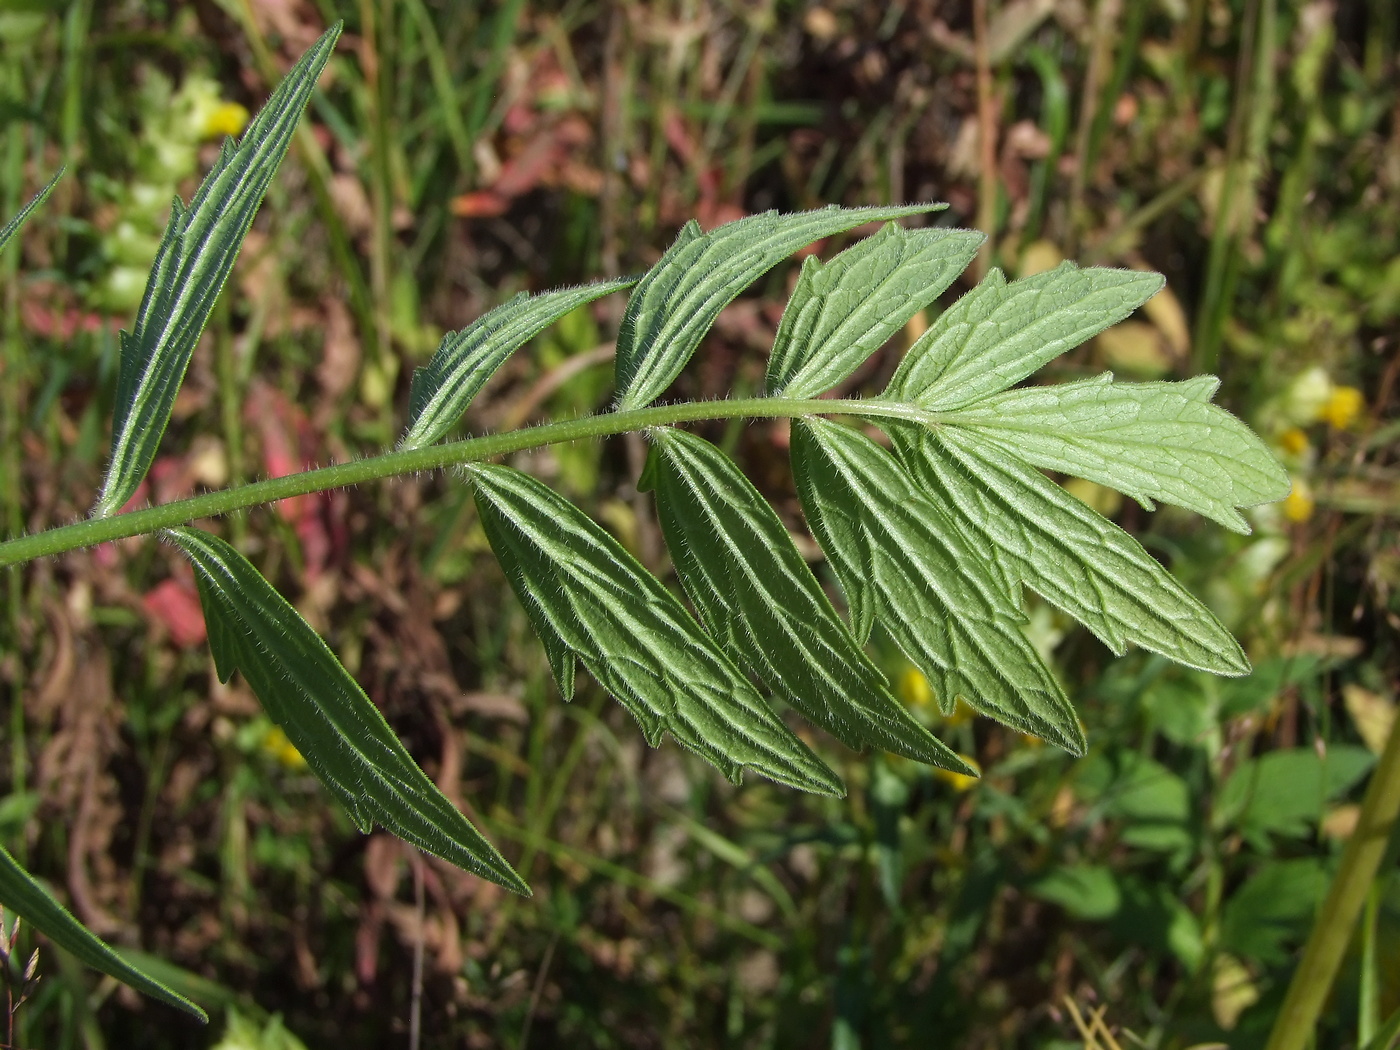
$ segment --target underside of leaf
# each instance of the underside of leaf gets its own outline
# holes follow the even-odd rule
[[[664,731],[711,763],[737,784],[745,766],[781,783],[822,794],[843,795],[840,780],[780,720],[736,666],[714,644],[674,596],[601,527],[538,480],[511,468],[473,464],[468,470],[477,492],[477,507],[489,541],[546,648],[557,675],[577,657],[601,685],[635,716],[649,744],[657,747]]]
[[[654,431],[653,478],[658,513],[679,577],[709,631],[725,650],[736,654],[746,668],[805,715],[854,749],[872,746],[963,773],[973,772],[955,753],[931,736],[888,691],[883,675],[869,661],[836,614],[778,516],[732,461],[710,443],[681,430]]]
[[[1085,625],[1119,656],[1131,642],[1189,666],[1224,675],[1246,675],[1251,667],[1239,645],[1217,619],[1129,535],[1047,478],[1044,474],[1003,450],[955,427],[922,428],[885,425],[912,476],[936,504],[946,512],[973,549],[985,552],[995,562],[1010,593],[1018,594],[1023,583]]]
[[[1048,738],[1076,755],[1084,752],[1083,731],[1060,686],[1019,628],[1025,617],[979,551],[969,546],[942,511],[919,491],[892,454],[853,429],[819,419],[804,419],[792,428],[793,467],[805,513],[848,595],[857,593],[927,680],[946,711],[958,699],[1014,728]]]
[[[268,187],[291,142],[293,133],[342,28],[338,22],[312,46],[283,80],[249,126],[237,147],[226,141],[218,159],[187,208],[176,198],[131,334],[122,333],[110,461],[94,516],[116,513],[134,493],[150,467],[196,345]]]
[[[1007,284],[1000,271],[993,269],[981,283],[940,316],[909,350],[883,396],[891,400],[913,402],[930,409],[945,410],[968,405],[1019,382],[1050,361],[1122,319],[1162,288],[1164,279],[1157,273],[1101,268],[1081,269],[1068,261],[1053,270]]]
[[[913,315],[934,300],[962,273],[986,237],[977,231],[938,228],[907,231],[890,222],[878,234],[855,244],[824,265],[814,256],[805,261],[796,287],[783,314],[769,362],[767,385],[769,396],[814,397],[834,387],[905,325]]]
[[[426,851],[519,893],[530,893],[524,881],[420,769],[375,706],[318,635],[245,558],[224,541],[194,528],[179,528],[167,533],[192,561],[220,680],[228,681],[235,669],[241,672],[268,713],[330,791],[340,800],[362,832],[368,832],[375,822]]]
[[[476,394],[514,351],[572,310],[636,283],[637,278],[631,277],[533,295],[522,293],[485,314],[467,328],[448,334],[426,366],[415,370],[411,384],[409,426],[399,445],[402,449],[422,447],[440,441],[458,421]]]
[[[619,408],[641,408],[659,397],[679,373],[723,308],[748,286],[791,253],[815,241],[874,221],[886,221],[936,210],[947,206],[931,204],[888,208],[829,208],[787,215],[769,212],[728,223],[702,234],[694,223],[687,224],[671,249],[641,280],[630,298],[618,333],[616,381]]]
[[[1210,402],[1219,381],[1208,375],[1181,382],[1117,383],[1106,373],[1090,380],[1009,391],[946,415],[947,421],[969,429],[1035,465],[1086,478],[1130,495],[1150,510],[1155,499],[1195,510],[1235,531],[1248,534],[1250,526],[1236,509],[1284,498],[1291,486],[1286,472],[1256,435],[1234,416]]]
[[[205,1024],[208,1020],[207,1013],[197,1005],[127,962],[86,928],[4,850],[0,847],[0,902],[81,962],[133,988],[190,1014]]]

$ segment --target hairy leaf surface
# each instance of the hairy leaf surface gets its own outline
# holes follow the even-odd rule
[[[722,309],[755,280],[793,252],[817,240],[874,221],[890,220],[936,210],[947,205],[919,205],[890,208],[829,208],[786,215],[770,212],[727,223],[705,234],[694,221],[687,224],[666,254],[640,281],[629,300],[618,334],[616,377],[618,404],[621,409],[642,408],[659,397],[681,371]]]
[[[208,1020],[207,1013],[197,1005],[118,956],[111,947],[94,935],[4,850],[0,847],[0,902],[81,962],[143,993],[191,1014],[205,1024]]]
[[[638,278],[630,277],[530,296],[523,292],[479,318],[467,328],[448,334],[426,366],[415,370],[411,384],[409,426],[399,446],[405,449],[427,446],[441,440],[462,416],[471,401],[509,355],[573,309],[636,283]]]
[[[843,793],[839,778],[784,725],[737,667],[722,653],[671,593],[602,528],[538,480],[511,468],[473,464],[467,468],[476,487],[479,514],[490,543],[542,640],[565,699],[571,695],[574,657],[582,661],[594,678],[635,716],[650,746],[657,747],[664,731],[715,765],[737,784],[746,766],[773,780],[810,791],[837,796]]]
[[[726,652],[734,653],[749,670],[809,718],[855,750],[872,746],[966,774],[973,773],[952,751],[929,734],[888,691],[883,674],[866,657],[839,618],[775,512],[731,460],[712,444],[682,430],[654,430],[655,450],[649,468],[660,521],[680,579],[707,628]]]
[[[0,231],[0,252],[4,249],[12,238],[25,223],[31,215],[45,200],[64,173],[65,168],[60,168],[49,181]]]
[[[340,33],[339,22],[319,39],[282,81],[236,145],[226,140],[218,160],[187,207],[176,199],[148,281],[132,333],[121,333],[120,363],[109,467],[94,515],[103,516],[117,512],[135,492],[151,464],[196,345],[268,186],[289,146],[297,124]]]
[[[948,414],[949,421],[968,428],[1034,464],[1093,480],[1131,496],[1151,510],[1154,498],[1197,511],[1235,531],[1248,534],[1251,526],[1235,509],[1281,499],[1291,487],[1286,472],[1255,433],[1227,411],[1210,402],[1219,381],[1207,375],[1180,382],[1116,383],[1109,372],[1092,379],[1057,385],[1016,389]]]
[[[1017,596],[1023,583],[1084,624],[1119,656],[1131,642],[1184,664],[1222,675],[1248,674],[1251,666],[1237,642],[1210,612],[1129,535],[1023,461],[999,447],[953,427],[922,428],[897,423],[886,426],[911,474],[934,502],[948,514],[972,548],[993,558],[1009,592]]]
[[[1007,284],[1000,270],[993,269],[981,283],[940,316],[908,352],[883,395],[886,399],[918,403],[926,408],[942,410],[968,405],[1017,383],[1048,362],[1124,318],[1162,288],[1165,279],[1155,273],[1105,268],[1081,269],[1067,261],[1055,269]]]
[[[913,315],[934,300],[961,274],[986,238],[981,232],[957,229],[924,229],[908,232],[891,222],[878,233],[843,251],[824,265],[814,255],[805,261],[795,289],[784,312],[769,361],[767,387],[769,395],[802,398],[816,397],[848,377],[854,369],[904,326]]]
[[[877,617],[908,657],[921,669],[945,711],[959,698],[1009,726],[1047,738],[1080,755],[1086,746],[1079,723],[1063,691],[1020,630],[1023,614],[987,565],[984,555],[969,545],[941,510],[919,491],[892,454],[853,429],[818,419],[805,419],[794,425],[792,435],[793,467],[804,509],[849,598],[857,624]]]
[[[343,803],[361,832],[369,832],[375,822],[414,845],[507,888],[528,894],[526,883],[420,769],[375,706],[317,633],[244,557],[223,540],[194,528],[178,528],[167,532],[193,562],[217,672],[224,682],[238,669],[266,709],[328,789]]]

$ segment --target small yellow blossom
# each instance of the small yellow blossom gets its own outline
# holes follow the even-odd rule
[[[978,777],[971,776],[942,768],[934,768],[933,776],[950,784],[956,791],[965,792],[978,783]],[[971,757],[960,754],[957,756],[980,775],[981,771],[980,765]]]
[[[898,683],[898,692],[901,699],[909,706],[920,707],[933,705],[935,700],[932,690],[925,676],[916,667],[908,666],[900,676]]]
[[[301,753],[290,741],[281,727],[276,725],[270,725],[261,739],[261,748],[273,758],[288,769],[304,769],[307,764]]]
[[[1290,427],[1279,435],[1278,443],[1280,448],[1287,453],[1296,456],[1301,455],[1309,449],[1309,441],[1305,432],[1297,427]]]
[[[1312,515],[1315,509],[1315,501],[1309,485],[1301,478],[1294,477],[1292,489],[1282,504],[1284,516],[1290,521],[1300,523],[1307,521]]]
[[[1321,418],[1334,428],[1340,430],[1348,429],[1356,420],[1364,407],[1364,399],[1360,390],[1350,386],[1334,386],[1321,412]]]
[[[225,101],[212,108],[205,117],[201,132],[203,138],[214,138],[228,136],[236,136],[242,132],[248,123],[250,115],[247,109],[237,102]]]

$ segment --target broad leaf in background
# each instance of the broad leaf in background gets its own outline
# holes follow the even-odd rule
[[[949,425],[930,429],[908,424],[885,424],[905,465],[920,486],[957,526],[971,547],[989,556],[1000,569],[1007,592],[1018,597],[1023,583],[1085,625],[1119,656],[1131,642],[1192,667],[1226,675],[1249,674],[1249,663],[1238,643],[1210,612],[1129,535],[1010,452]]]
[[[917,312],[934,300],[962,273],[986,237],[978,231],[955,229],[924,229],[908,232],[891,222],[878,233],[841,252],[825,265],[814,256],[805,260],[797,285],[784,311],[769,361],[767,394],[801,399],[818,396],[848,377],[858,365],[877,350]]]
[[[219,538],[191,527],[168,530],[167,534],[192,560],[219,679],[227,682],[236,668],[241,672],[267,711],[324,784],[341,801],[361,831],[368,833],[375,822],[414,845],[516,892],[529,894],[527,885],[415,763],[379,711],[314,630],[243,556]]]
[[[572,693],[574,658],[580,659],[596,680],[635,716],[650,746],[658,747],[663,731],[713,764],[736,784],[746,766],[775,781],[818,793],[841,796],[841,780],[795,736],[669,591],[602,528],[540,481],[511,468],[477,464],[466,468],[476,488],[477,509],[492,547],[544,644],[564,699]]]
[[[530,296],[523,292],[492,310],[462,330],[448,334],[426,366],[415,370],[411,384],[409,426],[399,445],[402,449],[418,448],[438,442],[455,425],[478,392],[510,354],[570,311],[604,296],[635,284],[638,278],[630,277]]]
[[[1311,747],[1276,750],[1242,762],[1234,769],[1218,795],[1213,819],[1217,827],[1236,829],[1267,853],[1269,835],[1301,838],[1314,834],[1328,804],[1349,791],[1375,765],[1375,756],[1364,747],[1355,745],[1332,745],[1322,755]]]
[[[947,206],[928,204],[889,208],[829,208],[792,214],[768,212],[722,225],[704,234],[693,221],[686,226],[663,258],[642,278],[630,298],[619,329],[617,344],[616,385],[619,409],[642,408],[660,396],[681,371],[723,308],[750,284],[790,254],[815,241],[871,222],[891,220],[937,210]]]
[[[883,676],[862,651],[839,618],[775,512],[732,461],[712,444],[686,432],[669,428],[653,431],[655,443],[647,479],[654,485],[657,511],[679,578],[711,634],[725,651],[734,654],[755,675],[809,718],[855,750],[871,746],[973,776],[974,772],[912,717],[889,692]]]
[[[143,993],[189,1013],[206,1024],[209,1018],[200,1007],[119,957],[111,947],[96,937],[56,900],[50,893],[18,864],[6,850],[0,847],[0,902],[81,962]]]
[[[1055,269],[1007,284],[1000,270],[993,269],[980,284],[943,313],[906,354],[882,398],[917,403],[927,409],[946,410],[970,404],[1021,381],[1043,365],[1124,318],[1162,288],[1165,280],[1157,273],[1105,268],[1081,269],[1067,261]]]
[[[127,502],[145,476],[169,420],[174,401],[196,345],[268,186],[289,147],[294,131],[342,28],[338,22],[315,43],[281,82],[235,147],[227,140],[218,160],[187,207],[176,199],[131,333],[123,332],[110,461],[94,516],[113,515]]]
[[[1050,386],[1022,388],[991,397],[948,414],[945,421],[970,429],[1035,465],[1085,478],[1119,490],[1151,510],[1155,499],[1191,509],[1241,533],[1250,533],[1249,523],[1234,509],[1282,499],[1291,489],[1287,473],[1264,444],[1243,422],[1210,401],[1219,383],[1213,376],[1201,376],[1181,382],[1116,383],[1109,372],[1092,379]]]
[[[1082,730],[1063,690],[1019,629],[1025,618],[979,551],[970,546],[937,506],[924,496],[890,453],[856,430],[819,419],[802,419],[792,430],[793,471],[807,519],[835,568],[859,626],[877,618],[909,658],[921,669],[945,711],[959,698],[1008,726],[1048,738],[1076,755],[1086,748]]]
[[[64,173],[65,169],[61,167],[44,187],[0,230],[0,252],[4,249],[11,239],[25,223],[37,207],[42,204]]]

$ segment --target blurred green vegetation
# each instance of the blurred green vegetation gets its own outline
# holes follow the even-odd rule
[[[189,195],[218,147],[329,20],[346,17],[347,33],[198,352],[144,498],[156,500],[380,449],[396,435],[411,372],[441,336],[516,292],[644,268],[691,215],[708,226],[761,209],[946,199],[952,224],[993,224],[991,263],[1024,274],[1066,258],[1166,272],[1170,291],[1055,367],[1060,378],[1107,369],[1141,380],[1220,374],[1223,402],[1273,442],[1296,479],[1289,501],[1253,512],[1254,535],[1237,537],[1167,507],[1153,514],[1080,482],[1074,491],[1136,533],[1242,637],[1257,668],[1252,678],[1222,681],[1138,652],[1119,660],[1031,595],[1031,638],[1051,656],[1086,722],[1092,750],[1081,762],[996,726],[936,714],[921,679],[874,639],[903,698],[985,773],[979,783],[818,741],[851,787],[847,800],[814,799],[755,780],[736,790],[670,744],[654,752],[594,687],[564,706],[459,485],[432,476],[289,502],[230,522],[245,549],[334,646],[426,768],[508,852],[537,895],[521,900],[380,835],[357,836],[243,686],[214,680],[188,569],[152,542],[76,553],[6,574],[0,626],[4,843],[108,940],[179,964],[162,978],[226,1013],[208,1033],[43,949],[38,989],[15,1015],[18,1046],[292,1047],[405,1045],[417,1001],[425,1046],[854,1047],[1261,1047],[1395,717],[1400,667],[1400,351],[1400,18],[1391,0],[1278,4],[1277,0],[988,0],[983,30],[968,3],[595,2],[462,4],[441,0],[116,2],[25,0],[0,4],[0,214],[9,215],[62,163],[70,173],[0,265],[0,508],[7,536],[68,521],[87,510],[105,452],[118,327],[129,324],[172,194]],[[607,402],[617,301],[572,315],[507,364],[467,421],[477,431],[589,411]],[[1318,1034],[1317,1047],[1360,1047],[1400,1005],[1400,885],[1393,838]],[[555,447],[527,466],[586,505],[650,566],[662,568],[656,529],[635,486],[640,442]],[[757,387],[792,267],[728,310],[675,393],[703,398]],[[797,527],[780,425],[714,429]],[[849,392],[878,388],[902,348],[892,345],[855,376]]]

